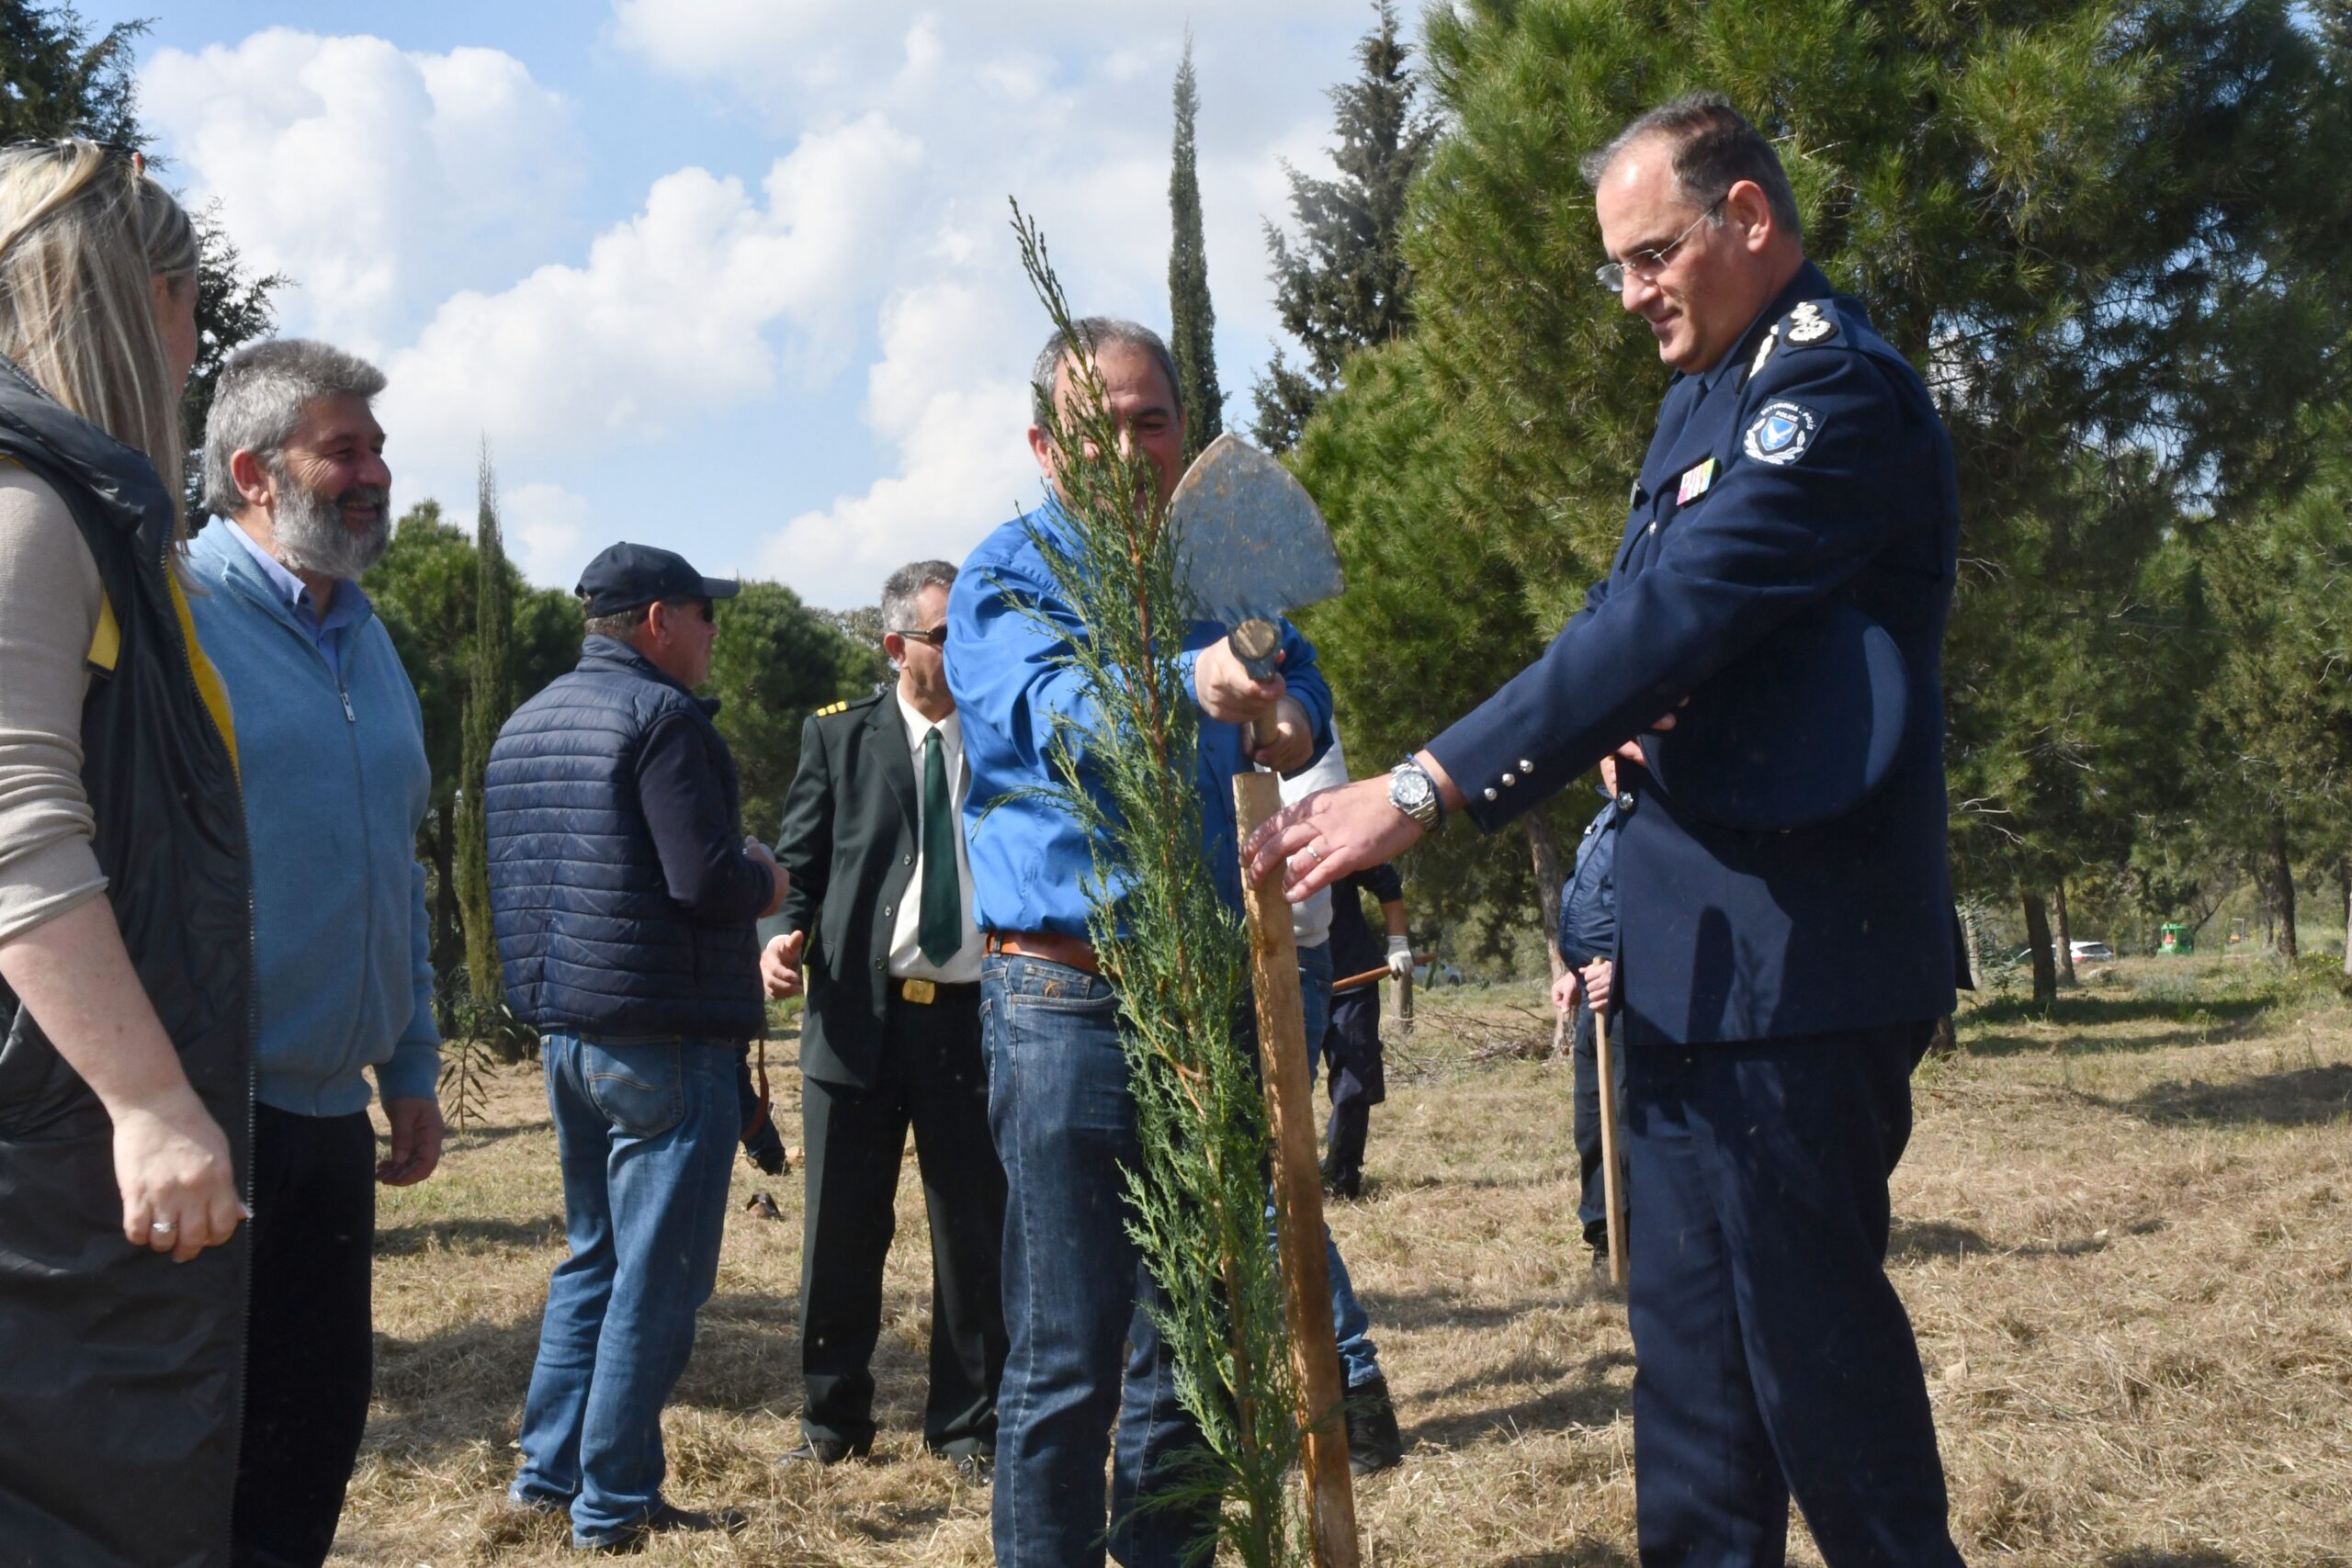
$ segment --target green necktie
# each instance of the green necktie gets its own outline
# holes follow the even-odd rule
[[[956,829],[941,734],[935,726],[925,737],[923,747],[922,852],[923,868],[918,933],[920,950],[927,963],[943,967],[961,946],[963,918],[956,845]]]

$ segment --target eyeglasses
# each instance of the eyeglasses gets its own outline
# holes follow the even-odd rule
[[[1645,281],[1652,280],[1668,263],[1673,254],[1697,228],[1713,217],[1727,198],[1727,194],[1718,197],[1672,241],[1663,247],[1637,251],[1624,260],[1605,262],[1595,270],[1594,276],[1599,285],[1612,293],[1622,293],[1627,271]]]
[[[898,628],[894,634],[908,639],[925,643],[936,649],[944,649],[948,636],[947,626],[944,622],[939,626],[927,629]]]

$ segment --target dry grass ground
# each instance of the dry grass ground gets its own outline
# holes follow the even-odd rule
[[[2078,1568],[2222,1568],[2352,1563],[2352,1007],[2246,960],[2117,964],[2042,1021],[1997,1002],[1962,1020],[1961,1057],[1922,1067],[1915,1141],[1895,1181],[1894,1277],[1916,1319],[1952,1483],[1955,1533],[1970,1560]],[[1512,1053],[1539,1039],[1541,998],[1534,987],[1430,997],[1374,1122],[1374,1189],[1332,1219],[1373,1318],[1412,1450],[1405,1466],[1359,1490],[1372,1562],[1403,1565],[1631,1564],[1631,1344],[1621,1304],[1592,1287],[1577,1236],[1566,1071]],[[522,1068],[495,1084],[489,1123],[458,1138],[432,1183],[384,1195],[378,1280],[379,1390],[336,1562],[372,1568],[563,1562],[560,1533],[501,1513],[547,1270],[560,1258],[560,1193],[536,1072]],[[987,1492],[965,1487],[915,1439],[929,1292],[922,1213],[909,1163],[877,1367],[885,1435],[875,1461],[817,1474],[768,1462],[796,1438],[799,1184],[738,1168],[736,1200],[773,1192],[782,1223],[737,1211],[693,1361],[667,1418],[673,1495],[684,1503],[744,1506],[753,1523],[741,1537],[665,1539],[649,1561],[718,1564],[977,1564],[988,1562]],[[795,1080],[782,1072],[778,1111],[795,1126]]]

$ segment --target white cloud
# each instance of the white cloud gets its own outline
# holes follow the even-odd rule
[[[378,37],[328,37],[272,28],[234,45],[157,51],[141,73],[141,116],[173,152],[172,177],[191,179],[187,195],[198,204],[215,199],[253,269],[288,274],[296,286],[279,299],[286,323],[375,354],[405,331],[418,307],[499,265],[517,265],[562,209],[578,177],[568,107],[516,59],[497,51],[465,47],[441,54],[406,52]]]
[[[575,581],[592,553],[585,547],[593,511],[587,498],[549,483],[528,483],[501,493],[502,526],[510,554],[530,581],[569,588]]]
[[[893,446],[897,470],[865,492],[795,516],[765,546],[756,566],[820,604],[872,603],[887,573],[909,560],[935,557],[960,561],[992,525],[1036,498],[1041,481],[1023,443],[1027,391],[1018,367],[1026,364],[1019,328],[969,282],[922,285],[891,299],[883,315],[882,357],[869,371],[865,419]]]
[[[662,441],[695,418],[775,392],[780,356],[770,329],[790,327],[785,358],[821,381],[854,346],[854,309],[869,282],[866,270],[895,220],[899,191],[921,148],[876,115],[805,140],[770,170],[759,201],[738,181],[687,168],[656,181],[639,212],[596,238],[583,265],[546,265],[502,293],[462,292],[444,302],[417,340],[388,365],[387,425],[426,452],[466,451],[485,433],[504,464],[563,458]]]

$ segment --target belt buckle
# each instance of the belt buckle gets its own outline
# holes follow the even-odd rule
[[[936,984],[932,979],[910,977],[901,980],[901,997],[908,1002],[922,1005],[930,1005],[935,1001],[937,991]]]

